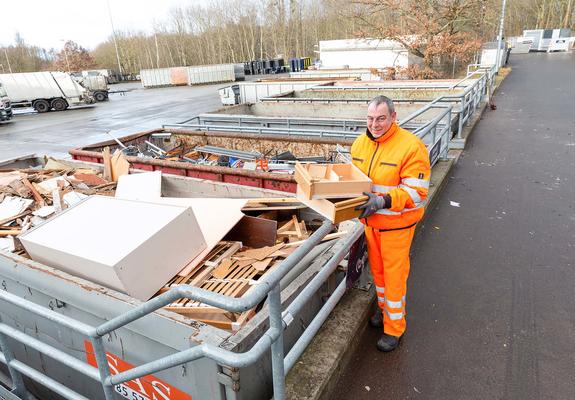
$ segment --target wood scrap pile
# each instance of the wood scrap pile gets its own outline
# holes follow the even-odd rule
[[[115,190],[116,182],[95,169],[85,168],[75,168],[53,159],[48,159],[43,168],[7,169],[0,170],[0,249],[21,255],[25,254],[15,237],[27,230],[42,223],[46,220],[90,195],[96,194],[112,196]]]
[[[254,211],[258,213],[256,217],[247,216],[209,253],[200,264],[183,276],[177,275],[161,289],[158,294],[163,293],[174,287],[184,284],[198,287],[227,296],[238,298],[242,296],[266,274],[275,268],[303,243],[318,225],[308,224],[297,215],[302,206],[292,198],[284,199],[254,199],[244,208],[244,212]],[[234,313],[188,299],[180,299],[165,307],[166,309],[223,329],[235,331],[241,328],[255,313],[255,309],[240,313]],[[337,239],[345,235],[345,231],[327,235],[325,240]],[[270,224],[273,220],[273,231],[270,231]]]
[[[164,292],[180,284],[187,284],[227,296],[239,298],[267,272],[276,266],[296,248],[284,249],[284,244],[253,249],[248,249],[242,246],[240,242],[232,242],[222,241],[196,268],[185,277],[177,276],[170,281],[160,292]],[[249,310],[241,314],[237,314],[188,299],[181,299],[165,307],[167,310],[174,311],[192,318],[224,329],[237,330],[255,314],[255,310]]]

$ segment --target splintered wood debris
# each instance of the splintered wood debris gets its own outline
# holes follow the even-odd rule
[[[75,168],[53,159],[49,159],[43,168],[11,169],[0,169],[0,239],[0,249],[13,252],[20,255],[26,255],[15,237],[33,227],[38,225],[88,196],[95,194],[110,196],[114,195],[116,183],[103,178],[101,173],[94,169],[84,168]]]
[[[276,267],[305,241],[313,231],[314,226],[309,226],[297,213],[298,207],[289,207],[295,199],[255,199],[249,201],[243,212],[256,211],[258,215],[240,221],[233,231],[240,231],[247,239],[252,233],[261,231],[261,225],[272,220],[277,223],[275,230],[275,244],[271,245],[248,247],[237,241],[221,240],[203,260],[184,276],[177,275],[160,290],[157,295],[164,293],[174,287],[184,284],[194,286],[226,296],[239,298],[243,295],[264,276]],[[256,309],[248,310],[242,313],[234,313],[188,299],[182,298],[168,305],[166,309],[226,330],[237,331],[255,314]],[[336,239],[346,234],[346,231],[327,235],[326,240]],[[268,207],[273,211],[260,212],[256,210]],[[239,237],[233,234],[234,239]]]

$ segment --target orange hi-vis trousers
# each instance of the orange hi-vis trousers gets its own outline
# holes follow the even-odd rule
[[[409,252],[415,230],[415,225],[408,228],[393,230],[381,231],[366,225],[365,231],[368,253],[368,258],[376,289],[377,300],[384,317],[384,333],[398,337],[403,335],[406,329],[405,310],[405,305],[407,286],[407,281],[410,269]]]

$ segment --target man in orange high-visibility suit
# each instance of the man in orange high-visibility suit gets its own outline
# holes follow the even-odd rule
[[[372,192],[366,194],[370,198],[357,209],[363,210],[360,220],[365,226],[369,262],[374,280],[379,308],[378,312],[369,319],[372,326],[383,326],[383,334],[377,342],[377,349],[387,352],[395,349],[406,329],[405,308],[407,281],[410,267],[409,254],[416,223],[422,218],[429,187],[430,165],[428,150],[421,140],[413,134],[397,125],[396,114],[392,100],[384,96],[377,96],[369,103],[367,118],[367,131],[356,139],[351,148],[353,163],[372,179]]]

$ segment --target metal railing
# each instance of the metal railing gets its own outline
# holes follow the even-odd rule
[[[404,99],[394,100],[395,104],[424,102],[439,103],[449,103],[454,105],[453,114],[458,117],[458,125],[455,133],[457,138],[461,139],[464,126],[474,114],[487,92],[487,87],[491,84],[495,69],[486,67],[478,67],[475,71],[468,65],[468,73],[464,78],[452,84],[440,83],[419,84],[411,85],[406,83],[400,86],[387,84],[363,86],[359,85],[324,87],[316,87],[304,90],[308,92],[351,91],[371,91],[376,92],[384,90],[439,90],[443,89],[448,90],[463,89],[460,93],[440,96],[432,100]],[[312,103],[316,102],[325,103],[366,104],[372,99],[358,99],[311,97],[289,97],[290,93],[261,99],[262,102],[293,103]]]
[[[0,321],[0,361],[7,365],[13,384],[11,395],[24,399],[30,398],[22,377],[27,377],[67,399],[88,400],[85,396],[16,359],[7,338],[29,347],[101,384],[106,400],[114,399],[114,386],[141,377],[205,357],[227,367],[238,368],[253,364],[263,356],[265,352],[271,350],[272,374],[274,398],[278,400],[285,399],[285,376],[293,366],[345,292],[345,279],[341,282],[304,331],[288,353],[284,354],[283,331],[333,273],[352,245],[363,232],[363,227],[359,222],[349,234],[338,240],[332,249],[333,255],[288,306],[282,311],[280,292],[280,280],[333,229],[332,222],[326,221],[305,242],[279,265],[264,276],[242,298],[233,298],[187,285],[181,285],[118,316],[96,327],[91,326],[43,307],[6,291],[0,291],[0,300],[82,334],[92,342],[97,364],[97,368],[75,358],[60,350]],[[210,344],[202,344],[138,366],[114,375],[110,374],[103,341],[104,336],[137,320],[181,298],[190,299],[233,312],[242,312],[253,308],[267,297],[269,313],[269,328],[248,351],[239,354]]]

